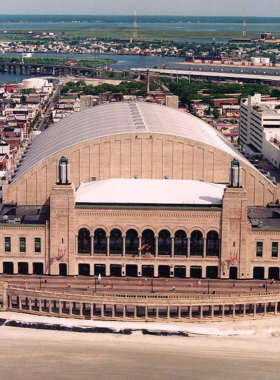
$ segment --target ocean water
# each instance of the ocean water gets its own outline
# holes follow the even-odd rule
[[[129,16],[103,16],[87,15],[83,16],[69,15],[0,15],[0,31],[12,29],[64,29],[71,28],[116,29],[133,28],[133,15]],[[137,16],[137,23],[138,29],[165,30],[208,31],[216,31],[225,30],[238,31],[242,30],[243,17],[217,17],[183,16]],[[251,31],[260,32],[268,30],[274,32],[280,31],[280,17],[246,17],[247,31]]]

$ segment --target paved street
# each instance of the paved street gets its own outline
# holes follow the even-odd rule
[[[208,293],[208,283],[210,294],[215,290],[215,294],[219,294],[234,293],[234,294],[255,292],[265,293],[266,289],[271,292],[280,291],[280,281],[276,281],[276,285],[271,285],[271,281],[257,280],[210,280],[202,279],[200,284],[198,279],[178,279],[180,278],[169,279],[159,278],[153,279],[153,287],[151,278],[137,278],[131,277],[125,278],[112,277],[108,278],[101,278],[100,283],[96,285],[97,292],[116,293],[116,292],[137,293],[151,293],[153,288],[155,293],[182,294],[199,294]],[[48,288],[68,289],[70,283],[70,289],[82,291],[93,291],[95,288],[95,279],[91,277],[78,276],[74,277],[43,276],[42,279],[47,281],[47,283],[42,283],[41,287]],[[40,287],[40,277],[35,275],[26,276],[22,275],[0,275],[0,281],[5,281],[15,285],[24,285],[32,287]],[[175,292],[173,289],[175,286]]]

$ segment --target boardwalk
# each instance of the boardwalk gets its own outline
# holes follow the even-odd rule
[[[100,320],[162,321],[171,322],[182,321],[187,322],[207,320],[221,320],[243,318],[260,318],[277,316],[280,311],[280,292],[230,294],[216,295],[210,294],[196,295],[174,294],[134,294],[97,292],[87,291],[82,292],[67,290],[31,288],[27,286],[16,286],[2,283],[2,294],[1,307],[5,310],[41,315]]]

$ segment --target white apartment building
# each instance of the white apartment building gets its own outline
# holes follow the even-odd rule
[[[270,161],[275,167],[280,169],[280,101],[268,99],[266,100],[262,99],[259,93],[252,94],[246,99],[241,99],[240,116],[240,131],[239,136],[240,144],[249,152],[262,153],[264,157]]]

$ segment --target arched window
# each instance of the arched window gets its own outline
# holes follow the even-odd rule
[[[219,236],[217,232],[212,230],[207,234],[206,249],[206,255],[209,256],[219,256],[219,249],[220,245]]]
[[[161,230],[159,233],[158,252],[159,255],[170,255],[171,257],[171,236],[169,231],[167,230]]]
[[[136,230],[132,229],[129,229],[126,234],[125,244],[126,254],[138,254],[139,242],[138,234]]]
[[[178,230],[175,234],[174,245],[174,255],[182,255],[186,256],[187,254],[187,236],[186,232],[182,230]]]
[[[112,229],[110,233],[110,254],[122,254],[123,246],[122,232],[118,229]]]
[[[190,246],[190,255],[193,256],[202,256],[203,254],[203,236],[201,232],[197,230],[196,230],[191,233]]]
[[[81,254],[90,254],[91,252],[91,238],[89,229],[83,228],[79,230],[78,237],[78,253]]]
[[[142,236],[142,245],[140,248],[142,254],[149,252],[152,254],[155,254],[155,238],[153,230],[147,229],[143,231]]]
[[[106,233],[103,229],[99,228],[95,230],[94,235],[94,253],[99,254],[106,254],[107,252],[107,240]]]

